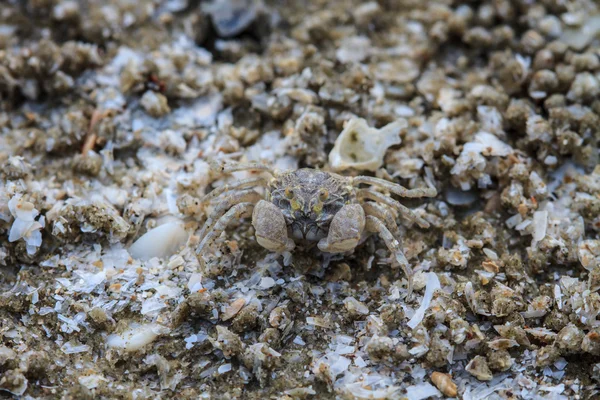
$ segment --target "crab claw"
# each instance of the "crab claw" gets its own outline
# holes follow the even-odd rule
[[[327,238],[319,240],[318,247],[321,251],[331,253],[341,253],[353,250],[358,244],[365,226],[365,215],[362,206],[358,204],[349,204],[344,206],[336,213],[331,222]]]
[[[288,238],[287,227],[284,217],[280,209],[273,204],[265,200],[260,200],[255,206],[252,217],[252,224],[255,229],[255,234],[257,242],[263,247],[271,251],[280,253],[286,251],[294,250],[295,244],[292,240]]]

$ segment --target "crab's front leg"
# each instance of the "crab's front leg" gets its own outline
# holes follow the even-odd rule
[[[260,200],[255,206],[252,217],[252,224],[255,229],[255,234],[257,241],[260,245],[268,250],[279,253],[286,251],[291,251],[295,246],[294,240],[289,239],[285,219],[280,209],[271,202],[264,200]]]
[[[349,204],[342,207],[334,216],[330,225],[327,237],[319,241],[318,247],[321,251],[331,253],[341,253],[353,250],[358,244],[365,226],[365,215],[362,206],[358,204]]]
[[[238,219],[246,218],[251,215],[251,213],[255,205],[249,202],[245,202],[237,204],[232,207],[223,215],[218,219],[216,223],[201,241],[196,251],[197,255],[202,255],[205,249],[209,247],[225,230],[230,222]]]
[[[373,233],[377,233],[380,237],[385,242],[386,246],[391,253],[395,262],[402,267],[407,277],[408,283],[407,294],[406,299],[408,299],[412,293],[413,289],[413,275],[409,264],[404,254],[400,243],[385,225],[383,221],[372,215],[366,216],[366,231]]]

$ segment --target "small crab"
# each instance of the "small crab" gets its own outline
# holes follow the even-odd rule
[[[316,245],[320,251],[327,253],[343,253],[352,251],[367,234],[376,233],[382,238],[393,257],[393,261],[403,268],[408,280],[408,294],[412,293],[412,273],[399,241],[399,234],[396,218],[397,213],[423,228],[430,227],[428,222],[394,199],[374,189],[379,188],[405,198],[434,197],[438,194],[434,187],[409,189],[382,179],[366,176],[347,177],[319,170],[307,168],[283,172],[276,171],[265,165],[255,163],[241,164],[213,163],[213,167],[223,173],[230,173],[244,170],[265,172],[271,175],[270,179],[260,176],[252,177],[218,187],[209,193],[200,201],[204,204],[218,200],[217,205],[207,219],[199,235],[200,243],[196,253],[200,256],[220,236],[232,220],[251,217],[257,242],[267,250],[280,253],[292,250],[297,247],[310,248]],[[257,192],[256,187],[265,187],[264,194]],[[364,184],[371,187],[359,187]]]

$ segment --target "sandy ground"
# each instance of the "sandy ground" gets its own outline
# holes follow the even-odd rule
[[[0,399],[420,399],[458,397],[463,399],[587,399],[600,397],[600,10],[594,1],[121,1],[5,0],[0,7]],[[271,253],[257,243],[250,218],[233,219],[228,229],[198,255],[207,216],[227,200],[227,193],[213,201],[204,196],[216,188],[245,179],[270,176],[260,170],[225,173],[217,166],[258,161],[279,171],[313,168],[350,177],[367,174],[414,189],[436,191],[436,197],[403,198],[385,188],[375,189],[381,197],[375,204],[400,200],[412,213],[394,211],[394,202],[381,206],[381,213],[409,264],[409,277],[379,235],[364,235],[355,250],[335,255],[299,246],[291,252]],[[265,196],[264,187],[246,189],[247,198]],[[409,279],[415,291],[408,297]]]

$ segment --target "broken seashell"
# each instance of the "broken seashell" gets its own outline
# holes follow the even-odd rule
[[[449,397],[457,397],[457,385],[453,382],[451,377],[447,374],[438,372],[436,371],[431,374],[431,380],[438,389],[445,395]]]
[[[331,168],[335,171],[340,171],[352,168],[359,170],[375,171],[383,164],[383,160],[386,152],[389,147],[401,143],[400,133],[409,126],[405,119],[400,119],[387,125],[380,129],[369,127],[366,121],[360,118],[354,118],[347,122],[343,130],[336,140],[334,147],[329,155],[329,163]]]
[[[122,349],[128,352],[134,352],[151,343],[163,333],[165,333],[166,329],[158,324],[151,323],[142,325],[138,324],[133,324],[126,330],[119,334],[112,334],[107,337],[106,343],[108,347]]]
[[[239,298],[237,299],[227,306],[225,310],[221,316],[222,321],[226,321],[234,317],[243,307],[246,303],[246,300],[243,298]]]
[[[184,228],[182,222],[178,221],[172,221],[159,226],[149,231],[134,242],[129,249],[129,252],[133,258],[144,260],[150,259],[154,257],[162,258],[172,256],[180,247],[185,244],[188,238],[188,234]]]

